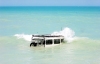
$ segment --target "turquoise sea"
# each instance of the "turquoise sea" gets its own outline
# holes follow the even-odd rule
[[[33,6],[19,6],[13,7],[7,6],[9,7],[2,7],[4,6],[0,7],[0,64],[100,64],[100,7],[92,6],[91,7],[87,6],[79,6],[81,7],[75,6]],[[55,33],[57,34],[62,33],[66,40],[68,40],[70,41],[57,46],[47,48],[41,47],[31,47],[29,46],[31,42],[30,43],[31,35],[34,34],[53,34],[51,33]]]

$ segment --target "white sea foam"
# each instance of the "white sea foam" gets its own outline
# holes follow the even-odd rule
[[[63,29],[64,30],[54,32],[50,35],[63,35],[65,39],[68,43],[71,42],[76,39],[75,34],[75,32],[69,28],[67,27]],[[32,35],[24,34],[15,34],[14,37],[15,35],[18,39],[22,38],[27,41],[31,41],[31,39]]]
[[[75,32],[69,28],[67,27],[63,29],[64,30],[53,32],[52,35],[63,35],[65,39],[68,43],[71,42],[76,39],[75,34]]]
[[[23,38],[23,39],[27,41],[31,41],[31,39],[32,35],[24,34],[17,34],[13,35],[15,36],[19,39]]]

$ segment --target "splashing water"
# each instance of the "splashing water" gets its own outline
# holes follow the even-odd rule
[[[75,39],[74,34],[75,36],[75,32],[69,28],[67,27],[65,28],[61,31],[57,32],[53,32],[52,35],[60,35],[64,36],[64,38],[67,42],[71,42]]]
[[[15,34],[14,37],[15,35],[18,39],[22,38],[27,41],[31,41],[31,39],[32,35],[22,34]]]
[[[61,31],[54,32],[50,35],[60,35],[64,36],[65,41],[69,42],[68,43],[73,41],[76,37],[75,36],[75,32],[69,28],[67,27],[65,28]],[[15,34],[14,37],[15,35],[18,39],[22,38],[27,41],[31,41],[31,39],[32,35],[22,34]]]

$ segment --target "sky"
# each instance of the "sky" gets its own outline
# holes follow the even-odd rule
[[[0,0],[0,6],[100,6],[100,0]]]

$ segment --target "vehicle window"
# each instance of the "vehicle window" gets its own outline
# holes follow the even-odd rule
[[[54,44],[60,44],[60,39],[54,39]]]
[[[46,40],[46,43],[47,45],[52,44],[52,40]]]

